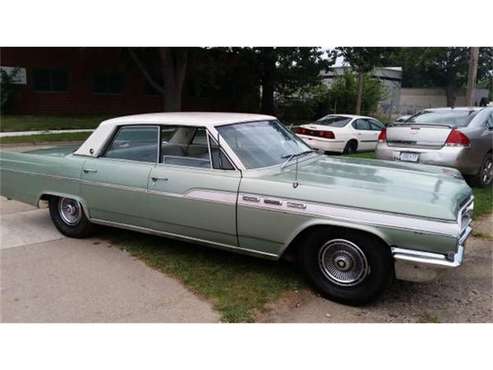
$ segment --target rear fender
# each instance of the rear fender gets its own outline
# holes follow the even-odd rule
[[[47,191],[40,193],[37,198],[37,200],[35,206],[39,208],[40,206],[40,201],[45,200],[50,196],[61,197],[70,198],[78,201],[81,205],[85,213],[86,217],[90,219],[90,214],[89,209],[85,200],[79,196],[72,194],[62,193],[56,192]]]

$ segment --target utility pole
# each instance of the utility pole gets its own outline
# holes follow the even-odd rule
[[[466,99],[465,106],[473,106],[474,104],[473,100],[473,96],[476,86],[477,72],[478,68],[479,48],[477,47],[471,47],[470,50],[469,60],[468,79],[466,95]]]

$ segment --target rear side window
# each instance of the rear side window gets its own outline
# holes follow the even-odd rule
[[[351,120],[351,118],[340,116],[326,116],[316,121],[317,126],[318,125],[324,125],[334,127],[343,127],[347,125]]]
[[[370,125],[370,124],[367,120],[363,119],[358,119],[352,123],[353,127],[357,130],[371,130]]]
[[[491,113],[486,121],[486,125],[488,129],[493,130],[493,113]]]
[[[113,139],[104,156],[108,158],[121,159],[145,162],[156,162],[158,158],[158,139],[159,131],[158,127],[145,126],[141,127],[131,126],[126,127],[121,127],[116,134]]]
[[[405,124],[413,123],[422,124],[445,124],[454,126],[459,127],[463,127],[468,125],[476,115],[478,111],[461,109],[462,110],[454,110],[434,110],[425,111],[418,113],[407,120]]]

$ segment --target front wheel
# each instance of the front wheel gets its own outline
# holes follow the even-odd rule
[[[93,234],[95,228],[94,224],[90,223],[84,212],[83,208],[80,202],[72,198],[58,197],[51,197],[49,200],[49,207],[51,219],[58,230],[64,235],[74,238],[84,238]]]
[[[318,290],[329,299],[346,304],[357,305],[368,303],[380,295],[393,279],[393,261],[389,247],[379,239],[371,235],[354,230],[323,228],[312,232],[306,240],[300,251],[302,264],[307,275]]]

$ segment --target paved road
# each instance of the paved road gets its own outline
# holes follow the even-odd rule
[[[65,238],[53,227],[46,209],[36,209],[28,205],[0,198],[0,321],[5,322],[217,322],[220,318],[208,302],[201,300],[175,280],[148,267],[142,262],[109,245],[106,241],[94,238],[81,240]]]
[[[258,319],[264,322],[477,322],[481,323],[493,321],[493,214],[475,223],[475,231],[480,232],[482,236],[489,234],[487,238],[472,238],[468,240],[466,247],[466,255],[464,265],[457,269],[447,271],[438,279],[432,282],[422,284],[397,281],[391,286],[382,299],[371,305],[360,307],[349,307],[326,300],[309,291],[302,291],[285,297],[271,306],[271,310]]]

